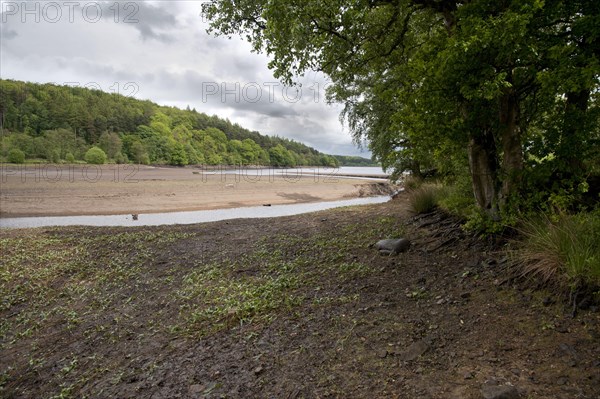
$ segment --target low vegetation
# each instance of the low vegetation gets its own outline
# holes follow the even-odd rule
[[[347,302],[347,297],[320,297],[319,286],[325,281],[340,283],[358,280],[372,273],[374,269],[347,255],[354,246],[365,247],[381,234],[399,235],[403,231],[397,219],[380,217],[371,219],[369,224],[350,224],[343,227],[341,235],[333,241],[330,234],[316,234],[306,237],[287,235],[267,236],[246,244],[243,254],[220,253],[217,245],[209,251],[204,242],[208,237],[190,230],[176,228],[103,231],[99,229],[81,228],[36,230],[15,236],[5,235],[0,238],[0,311],[9,316],[0,320],[0,350],[6,351],[25,346],[34,348],[48,332],[54,329],[77,335],[83,344],[98,342],[110,343],[125,339],[129,329],[143,324],[148,334],[165,334],[175,337],[200,337],[242,324],[265,324],[283,311],[288,312],[301,305],[319,306],[324,303]],[[46,365],[47,359],[39,357],[31,360],[35,365],[30,371]],[[153,311],[139,319],[135,316],[144,307],[151,307]],[[92,375],[80,375],[82,382]],[[89,368],[88,373],[98,372]]]
[[[546,217],[526,221],[522,229],[523,241],[515,253],[516,260],[522,266],[523,274],[533,279],[537,282],[561,282],[575,290],[584,287],[593,287],[600,288],[600,211],[590,213],[580,213],[572,215],[563,214],[558,216],[553,220]]]
[[[409,191],[409,200],[412,210],[418,214],[430,212],[436,208],[444,191],[442,186],[435,184],[428,183],[422,185],[419,187]]]
[[[107,159],[106,153],[101,149],[97,147],[91,147],[85,154],[84,158],[87,163],[92,164],[96,164],[100,165],[106,163]]]

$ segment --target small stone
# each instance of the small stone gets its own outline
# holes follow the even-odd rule
[[[566,385],[568,382],[568,378],[566,377],[560,377],[556,380],[556,384],[560,386]]]
[[[254,369],[254,374],[257,375],[261,374],[264,370],[262,366],[259,366]]]
[[[436,304],[438,305],[442,305],[447,301],[444,299],[438,299],[440,300],[436,301]]]
[[[514,368],[512,369],[511,370],[511,371],[514,375],[519,376],[520,376],[521,371],[519,369],[515,368]]]
[[[378,357],[383,359],[384,358],[388,355],[388,351],[386,350],[381,350],[377,352],[377,355]]]
[[[481,390],[484,399],[518,399],[520,395],[517,389],[513,386],[503,385],[504,386],[488,385],[484,385]]]
[[[466,372],[463,377],[464,377],[465,380],[469,380],[474,378],[474,373],[472,372]]]

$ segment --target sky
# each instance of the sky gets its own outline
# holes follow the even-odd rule
[[[264,54],[252,53],[250,44],[238,37],[216,37],[206,32],[208,25],[202,13],[202,1],[30,1],[0,1],[0,77],[4,79],[83,86],[154,101],[158,104],[194,108],[198,111],[226,118],[246,128],[270,135],[277,135],[297,140],[328,154],[371,156],[369,152],[354,145],[349,132],[339,120],[341,104],[328,105],[325,99],[326,77],[313,71],[298,79],[301,88],[287,87],[274,78],[268,67],[269,58]]]

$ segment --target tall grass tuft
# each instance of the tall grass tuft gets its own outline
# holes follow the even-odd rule
[[[524,240],[521,246],[516,252],[517,261],[523,268],[523,275],[538,278],[545,282],[566,282],[572,286],[585,285],[595,287],[600,286],[600,212],[596,211],[592,213],[582,213],[575,215],[561,215],[554,222],[547,218],[535,221],[531,220],[526,222],[523,229]]]
[[[402,182],[403,188],[407,191],[412,191],[417,189],[421,187],[424,183],[422,178],[416,177],[412,175],[407,175],[409,176],[405,176]]]
[[[436,208],[437,206],[443,190],[441,186],[430,184],[423,184],[422,186],[409,192],[409,203],[414,212],[421,214],[429,212]]]

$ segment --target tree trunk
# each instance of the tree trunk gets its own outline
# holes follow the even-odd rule
[[[523,165],[523,151],[521,141],[521,133],[519,125],[520,108],[517,96],[513,89],[508,89],[500,99],[499,119],[500,125],[500,137],[503,154],[502,159],[502,190],[499,198],[501,207],[506,204],[510,195],[518,193],[522,177]]]
[[[479,207],[490,217],[494,220],[498,220],[498,206],[497,171],[495,146],[493,136],[488,129],[482,135],[471,138],[468,147],[468,153],[474,196]]]

